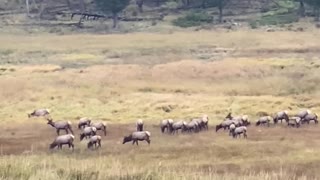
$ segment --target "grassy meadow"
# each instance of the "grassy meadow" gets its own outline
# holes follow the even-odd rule
[[[247,140],[234,140],[228,136],[226,132],[214,132],[214,127],[230,110],[236,115],[247,114],[253,123],[263,113],[272,114],[281,110],[288,110],[291,115],[302,109],[308,108],[315,112],[320,112],[320,63],[319,59],[320,49],[319,32],[265,32],[257,30],[240,30],[235,32],[219,31],[176,32],[167,34],[141,33],[102,35],[53,35],[41,34],[28,36],[9,34],[0,35],[0,125],[0,179],[186,179],[279,179],[283,180],[296,179],[320,179],[318,172],[320,143],[318,125],[303,126],[299,129],[289,128],[284,125],[275,127],[249,127]],[[103,138],[102,149],[95,151],[86,150],[86,142],[79,142],[78,129],[76,132],[75,151],[64,150],[60,152],[47,150],[55,135],[55,131],[41,118],[28,119],[26,114],[37,108],[50,108],[53,120],[70,120],[75,125],[80,117],[88,116],[108,123],[108,134]],[[205,113],[211,118],[209,131],[196,134],[171,136],[160,134],[159,123],[163,118],[184,119],[199,116]],[[145,119],[146,129],[151,132],[151,145],[141,142],[139,148],[130,144],[122,145],[122,137],[135,129],[135,121],[139,118]]]

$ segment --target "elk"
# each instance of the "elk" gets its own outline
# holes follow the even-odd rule
[[[61,135],[55,138],[55,140],[50,144],[49,148],[52,149],[58,146],[58,149],[62,149],[63,144],[64,145],[68,145],[70,149],[71,148],[74,149],[74,145],[73,142],[75,137],[71,134],[67,134],[65,135]]]
[[[148,131],[136,131],[138,132],[134,132],[129,135],[124,137],[123,140],[123,144],[124,144],[128,142],[133,141],[132,146],[133,144],[134,146],[135,142],[138,147],[138,141],[146,141],[150,146],[150,139],[151,133]]]
[[[55,128],[58,135],[60,135],[60,130],[65,130],[67,134],[68,134],[70,130],[71,134],[73,134],[72,125],[73,124],[69,121],[57,121],[55,122],[51,119],[47,119],[48,123],[47,121],[47,124],[50,125]]]

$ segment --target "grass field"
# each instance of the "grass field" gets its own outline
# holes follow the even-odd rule
[[[310,125],[297,129],[284,126],[266,128],[249,127],[247,140],[233,140],[224,132],[215,133],[213,128],[230,110],[235,114],[248,114],[252,122],[262,113],[272,114],[281,110],[288,110],[292,114],[302,109],[308,108],[315,112],[320,112],[319,102],[320,64],[319,58],[320,51],[319,32],[311,31],[298,33],[290,32],[281,32],[243,31],[232,32],[218,31],[179,32],[167,34],[136,33],[120,35],[66,35],[62,36],[41,34],[30,36],[7,34],[0,35],[0,109],[0,148],[2,155],[0,159],[0,179],[283,179],[319,179],[318,170],[320,144],[318,126]],[[105,120],[109,127],[108,135],[103,138],[103,148],[95,152],[86,150],[85,142],[79,142],[77,130],[76,151],[49,152],[48,146],[55,137],[55,131],[42,119],[28,119],[26,114],[37,108],[50,108],[54,120],[70,120],[75,125],[80,117],[89,116],[96,120]],[[163,118],[185,119],[205,114],[209,114],[211,127],[208,132],[202,132],[198,134],[170,136],[161,134],[158,125]],[[134,130],[134,124],[137,118],[144,118],[148,130],[152,133],[151,146],[141,143],[139,147],[121,144],[123,136]],[[170,113],[163,110],[170,109]]]

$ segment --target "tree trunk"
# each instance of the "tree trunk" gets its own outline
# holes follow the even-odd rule
[[[186,8],[190,6],[190,0],[182,0],[182,1],[184,8]]]
[[[29,0],[26,0],[26,4],[27,14],[28,18],[30,15],[30,9],[29,4]]]
[[[136,0],[136,4],[138,5],[139,12],[142,13],[143,13],[143,8],[144,0]]]
[[[86,10],[86,8],[84,0],[80,0],[80,5],[81,11],[83,14]]]
[[[67,5],[68,6],[71,11],[72,9],[72,8],[70,0],[65,0]]]
[[[219,23],[222,23],[223,19],[223,6],[221,3],[218,8],[219,10]]]
[[[36,4],[35,0],[32,0],[31,2],[31,6],[36,9],[38,9],[37,2]]]
[[[320,7],[316,7],[315,10],[315,21],[318,22],[320,21]]]
[[[43,15],[44,11],[45,12],[47,4],[46,5],[47,1],[48,0],[42,0],[40,3],[39,13],[38,17],[39,15],[39,19],[42,19]]]
[[[113,27],[114,29],[117,28],[118,22],[118,17],[117,13],[113,13],[112,17],[113,21]]]
[[[305,11],[304,0],[300,0],[299,13],[300,17],[305,17]]]
[[[202,0],[202,4],[201,5],[204,10],[206,7],[206,0]]]

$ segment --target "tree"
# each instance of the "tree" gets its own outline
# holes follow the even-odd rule
[[[217,7],[219,11],[219,22],[221,23],[223,19],[223,10],[227,4],[228,4],[229,0],[202,0],[202,6],[203,8],[212,7]]]
[[[143,8],[144,0],[136,0],[136,3],[139,9],[139,12],[142,13],[143,12]]]
[[[305,17],[305,9],[304,0],[299,0],[299,5],[300,3],[299,10],[299,14],[301,17]]]
[[[81,11],[82,13],[86,11],[86,8],[84,0],[80,0],[80,5]]]
[[[190,0],[182,0],[182,2],[184,7],[189,7],[190,5]]]
[[[305,2],[314,8],[315,16],[315,20],[318,21],[320,20],[320,0],[305,0]]]
[[[219,22],[222,23],[223,17],[223,10],[224,8],[227,4],[229,0],[216,0],[217,2],[217,6],[219,10]]]
[[[30,11],[29,4],[29,0],[26,0],[26,4],[27,14],[28,18],[30,15]]]
[[[108,14],[112,13],[113,24],[113,28],[116,28],[118,23],[118,13],[119,13],[129,5],[130,0],[95,0],[95,2],[97,6],[103,13]]]

